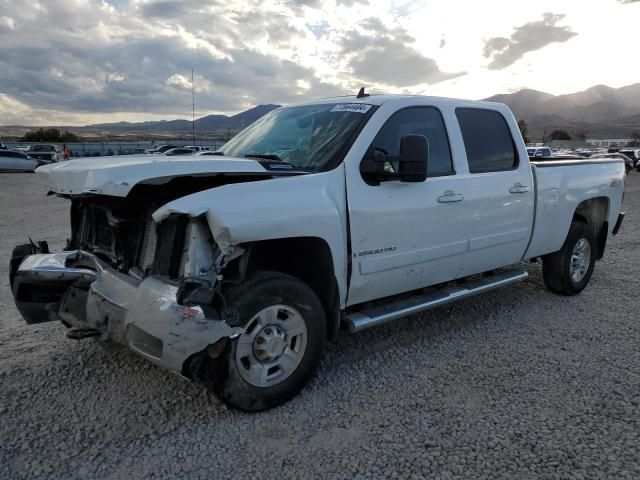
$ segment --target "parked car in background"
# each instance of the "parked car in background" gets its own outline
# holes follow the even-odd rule
[[[622,153],[608,153],[606,154],[601,154],[590,158],[592,159],[597,158],[603,158],[620,159],[624,161],[625,165],[625,171],[627,175],[634,167],[634,161],[626,155]]]
[[[640,155],[640,150],[628,149],[626,150],[621,150],[619,153],[623,154],[630,158],[633,162],[633,168],[637,168]]]
[[[0,149],[0,172],[34,172],[37,167],[48,162],[31,158],[30,156],[24,153],[13,150],[11,150],[4,148],[6,149]]]
[[[527,149],[527,153],[530,158],[536,158],[551,157],[552,153],[551,149],[548,147],[530,147],[528,148]]]
[[[177,146],[175,145],[170,144],[166,144],[164,145],[160,145],[146,151],[147,154],[161,154],[171,149],[177,148]]]
[[[51,163],[59,161],[59,155],[60,149],[57,145],[45,144],[37,144],[29,147],[28,154],[31,158],[33,158],[46,161],[46,162]]]
[[[178,156],[189,155],[193,155],[196,153],[193,149],[181,147],[177,147],[179,148],[174,148],[166,151],[164,154],[168,156]]]
[[[127,149],[120,149],[117,153],[117,155],[133,155],[142,154],[146,153],[145,149],[139,148],[129,148]]]

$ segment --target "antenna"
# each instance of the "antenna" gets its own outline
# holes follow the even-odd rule
[[[196,146],[195,133],[195,100],[194,79],[194,69],[192,69],[191,78],[192,82],[191,87],[192,85],[192,140],[194,147]]]
[[[365,87],[361,87],[356,97],[357,98],[362,98],[367,97],[370,95],[366,93],[365,92]]]

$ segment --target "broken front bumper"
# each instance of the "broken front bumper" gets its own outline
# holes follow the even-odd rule
[[[163,277],[151,276],[140,279],[120,273],[87,252],[78,250],[52,254],[36,254],[27,256],[9,273],[16,306],[28,324],[59,320],[72,327],[92,330],[98,340],[115,342],[124,345],[158,365],[182,374],[185,361],[194,354],[201,352],[222,338],[231,337],[240,333],[239,329],[231,327],[210,309],[205,313],[200,306],[186,306],[178,304],[176,300],[178,285]],[[14,254],[13,264],[21,259]]]

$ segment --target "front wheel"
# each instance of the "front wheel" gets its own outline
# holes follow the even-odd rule
[[[586,287],[590,280],[595,265],[596,245],[595,236],[592,229],[584,222],[575,221],[571,225],[568,235],[561,250],[543,257],[543,279],[547,288],[556,293],[569,296],[578,294]]]
[[[205,367],[211,390],[227,405],[246,411],[260,411],[280,405],[295,396],[307,383],[319,364],[326,335],[326,322],[324,310],[316,293],[308,286],[297,278],[277,272],[257,272],[241,285],[231,288],[225,295],[227,305],[238,311],[244,330],[242,334],[231,340],[221,356],[208,361]]]

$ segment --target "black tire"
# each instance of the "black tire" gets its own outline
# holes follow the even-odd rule
[[[543,257],[543,277],[546,287],[553,292],[559,294],[569,296],[578,294],[587,286],[594,270],[597,244],[593,230],[588,224],[580,221],[574,221],[571,225],[568,235],[561,250]],[[583,239],[589,243],[590,251],[590,255],[589,264],[585,274],[579,281],[574,281],[571,276],[571,270],[572,254],[576,245]]]
[[[227,308],[235,309],[239,313],[240,325],[246,326],[257,313],[268,307],[275,305],[283,305],[294,308],[303,318],[307,332],[306,346],[300,362],[291,374],[275,385],[263,387],[256,386],[246,381],[240,373],[236,355],[239,337],[229,341],[225,350],[218,358],[208,360],[204,366],[208,387],[228,406],[249,412],[257,412],[278,406],[286,402],[296,395],[308,382],[319,365],[323,348],[326,338],[326,319],[322,304],[315,292],[307,285],[295,277],[277,272],[264,271],[251,274],[245,282],[228,290],[225,294]]]
[[[628,175],[632,169],[632,167],[628,165],[625,165],[625,174]]]

